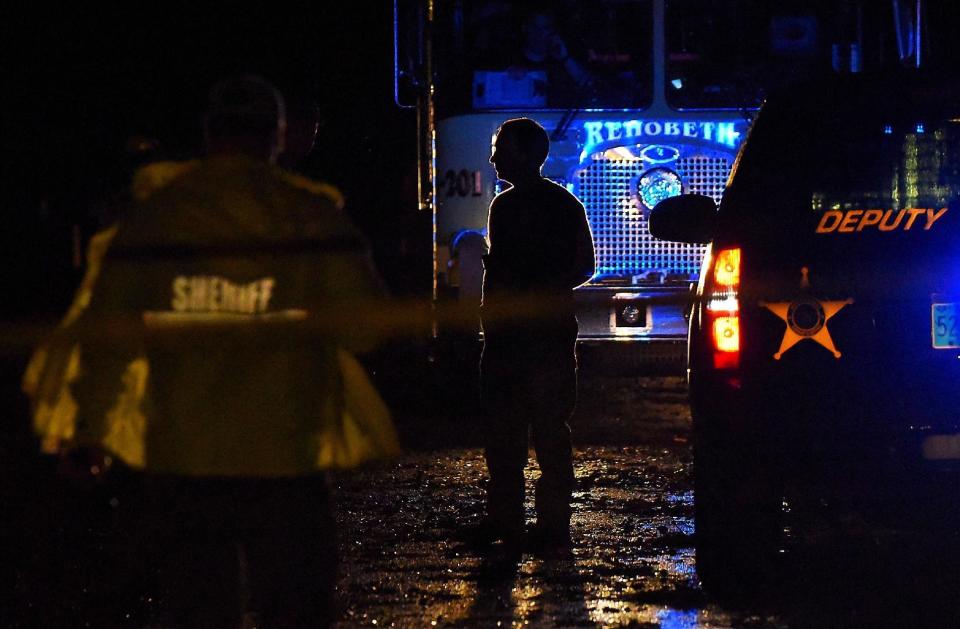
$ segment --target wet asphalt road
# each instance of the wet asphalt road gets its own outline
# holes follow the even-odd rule
[[[872,524],[855,512],[787,513],[788,534],[778,563],[762,576],[759,591],[721,600],[703,591],[695,568],[690,415],[681,378],[582,378],[581,402],[573,422],[577,484],[573,506],[574,549],[569,557],[541,559],[527,553],[514,571],[491,573],[482,556],[461,542],[461,531],[479,520],[485,472],[476,423],[463,415],[399,417],[408,452],[398,460],[337,477],[342,566],[338,589],[341,627],[494,627],[498,626],[700,628],[749,627],[960,627],[960,542],[956,526],[925,536]],[[114,598],[127,596],[135,614],[125,626],[154,627],[156,601],[135,582],[115,583],[108,537],[118,526],[115,496],[125,505],[122,483],[82,491],[56,483],[59,490],[36,505],[55,504],[43,520],[25,516],[41,532],[65,529],[29,552],[18,586],[33,604],[9,624],[4,603],[0,603],[0,627],[110,626],[97,620]],[[421,398],[418,387],[437,387],[413,377],[405,395]],[[527,474],[530,489],[538,472],[532,462]]]
[[[575,627],[644,624],[667,627],[688,627],[699,618],[725,626],[727,615],[704,602],[694,569],[692,491],[690,480],[691,455],[686,443],[689,421],[682,381],[677,378],[639,380],[636,388],[619,386],[601,396],[586,396],[573,423],[576,439],[575,463],[578,486],[574,496],[573,534],[576,542],[572,557],[541,560],[527,553],[514,574],[489,575],[481,555],[458,540],[458,531],[476,524],[481,510],[485,469],[481,450],[476,447],[438,447],[410,453],[390,465],[341,478],[339,493],[343,573],[339,595],[344,608],[342,626],[510,626],[516,624]],[[538,472],[533,459],[527,473],[529,499]],[[528,519],[532,519],[532,501],[528,500]]]
[[[573,422],[577,483],[572,524],[575,546],[570,558],[540,559],[526,553],[515,571],[491,575],[481,555],[458,541],[458,532],[479,520],[484,469],[481,450],[474,444],[475,426],[448,419],[436,425],[427,440],[395,462],[338,478],[342,560],[338,595],[342,611],[341,627],[491,627],[502,626],[595,627],[621,626],[678,629],[737,627],[960,627],[960,586],[954,540],[917,538],[865,525],[855,518],[806,523],[803,536],[795,535],[759,593],[720,601],[703,592],[696,572],[689,411],[681,378],[598,378],[581,382],[581,403]],[[532,460],[527,474],[529,491],[538,472]],[[528,497],[528,520],[532,520],[532,502]]]

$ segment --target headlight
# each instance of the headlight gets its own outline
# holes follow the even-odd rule
[[[646,208],[651,209],[659,202],[667,198],[680,195],[682,191],[682,186],[680,178],[675,172],[666,168],[654,168],[645,172],[639,179],[637,183],[637,194],[643,204]]]

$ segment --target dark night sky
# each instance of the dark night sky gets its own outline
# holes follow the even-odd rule
[[[18,16],[7,28],[17,33],[19,43],[8,63],[27,89],[16,91],[22,116],[20,148],[45,161],[54,154],[97,156],[111,153],[127,133],[139,131],[159,136],[170,153],[192,148],[199,133],[198,116],[207,86],[219,76],[242,72],[259,73],[278,84],[289,97],[318,101],[326,121],[326,136],[352,152],[367,141],[365,130],[395,128],[402,114],[392,108],[392,38],[389,2],[360,1],[347,3],[311,3],[311,9],[270,2],[270,8],[240,9],[236,2],[230,10],[212,11],[207,3],[182,4],[158,3],[147,9],[130,7],[97,11],[88,4],[47,13]]]
[[[43,197],[53,215],[71,220],[114,183],[125,140],[132,133],[143,133],[160,139],[163,156],[182,157],[196,154],[200,139],[200,118],[208,86],[222,75],[252,72],[272,80],[292,100],[317,102],[323,119],[318,147],[302,168],[312,175],[341,186],[351,203],[350,212],[375,242],[393,248],[388,234],[376,233],[408,208],[400,194],[404,177],[414,166],[414,118],[392,104],[392,4],[384,1],[356,0],[343,3],[262,3],[251,8],[241,3],[140,3],[101,7],[85,3],[10,11],[0,34],[5,42],[0,67],[9,90],[3,92],[2,138],[6,149],[2,164],[4,193],[0,198],[8,224],[7,237],[16,240],[17,229],[8,228],[26,216],[32,220]]]

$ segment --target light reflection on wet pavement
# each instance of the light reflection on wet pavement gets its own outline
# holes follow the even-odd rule
[[[594,447],[579,448],[576,453],[577,475],[583,488],[575,493],[573,531],[576,543],[571,559],[541,560],[525,554],[514,579],[483,579],[480,557],[457,541],[457,529],[476,523],[481,504],[482,454],[477,448],[411,455],[388,469],[355,476],[341,488],[340,508],[343,534],[355,538],[344,546],[344,572],[341,597],[347,601],[343,626],[361,625],[398,626],[486,626],[541,623],[563,626],[625,625],[631,622],[659,623],[663,626],[725,626],[721,624],[690,624],[682,609],[701,600],[693,567],[691,493],[670,494],[671,484],[686,484],[686,453],[640,447]],[[623,465],[624,473],[614,480],[606,471],[613,461]],[[365,499],[372,494],[393,496],[386,504]],[[530,487],[537,472],[535,466],[527,473]]]
[[[581,444],[574,450],[578,486],[574,496],[573,536],[576,543],[571,558],[542,560],[526,553],[513,576],[487,576],[480,556],[457,540],[459,531],[479,521],[485,465],[479,448],[445,448],[409,454],[394,464],[341,478],[339,495],[343,566],[339,592],[343,612],[341,626],[455,627],[536,626],[578,627],[638,626],[683,629],[741,626],[776,626],[774,619],[729,612],[709,602],[701,592],[696,574],[693,544],[693,502],[690,473],[691,455],[686,442],[689,421],[679,379],[654,382],[653,390],[631,389],[609,396],[597,407],[587,397],[573,423]],[[538,472],[532,460],[528,473],[528,521],[533,519],[531,491]]]
[[[575,548],[568,559],[542,560],[526,554],[512,577],[490,577],[480,556],[457,541],[460,531],[478,522],[485,469],[474,425],[447,421],[428,426],[429,437],[410,439],[421,447],[391,464],[339,477],[342,570],[338,594],[343,628],[380,626],[413,627],[612,627],[623,626],[670,629],[852,627],[960,627],[960,526],[954,525],[934,537],[889,530],[854,517],[812,514],[801,521],[788,514],[787,527],[802,525],[803,533],[790,535],[779,562],[764,577],[761,592],[741,600],[720,602],[704,593],[697,578],[693,538],[692,456],[689,445],[690,418],[683,383],[679,378],[618,378],[581,382],[581,402],[573,422],[578,485],[573,499]],[[538,472],[533,465],[528,472],[529,491]],[[528,521],[533,519],[532,502],[528,502]]]

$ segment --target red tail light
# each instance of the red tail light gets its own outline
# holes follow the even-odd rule
[[[714,290],[731,290],[735,292],[739,289],[740,277],[740,270],[741,250],[738,248],[720,250],[715,257],[713,273],[714,281]]]
[[[739,365],[740,347],[739,289],[740,285],[741,253],[740,247],[719,250],[712,258],[712,266],[706,299],[706,312],[713,356],[713,366],[717,369],[736,369]]]

